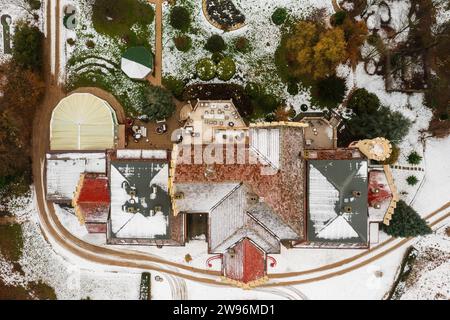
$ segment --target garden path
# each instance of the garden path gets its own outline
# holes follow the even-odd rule
[[[156,5],[155,16],[155,48],[154,73],[150,75],[147,79],[150,83],[156,86],[162,86],[162,30],[163,26],[162,19],[163,12],[162,11],[162,7],[164,0],[147,0],[152,4]]]

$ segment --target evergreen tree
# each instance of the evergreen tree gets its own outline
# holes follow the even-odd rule
[[[352,109],[353,112],[357,114],[361,114],[365,112],[373,112],[377,111],[380,106],[380,102],[378,98],[375,94],[368,92],[365,88],[360,88],[355,90],[351,96],[348,102],[348,108]]]
[[[416,176],[412,175],[410,176],[408,176],[406,180],[408,184],[413,186],[417,184],[418,182],[418,180]]]
[[[176,29],[180,30],[184,32],[188,31],[189,28],[191,23],[191,19],[189,11],[185,8],[180,6],[177,6],[173,7],[170,13],[170,25]]]
[[[411,122],[400,113],[390,111],[386,106],[381,106],[378,97],[364,89],[357,89],[353,94],[348,103],[348,107],[354,112],[350,119],[346,121],[346,126],[355,139],[371,139],[377,137],[384,137],[392,141],[392,142],[399,141],[407,134]]]
[[[391,220],[389,226],[382,224],[382,229],[388,234],[395,237],[411,237],[428,234],[432,232],[431,228],[427,224],[419,215],[414,209],[407,205],[404,201],[400,200],[398,203]]]
[[[175,110],[175,105],[172,94],[167,90],[160,87],[153,86],[146,89],[146,96],[148,104],[144,106],[142,111],[145,116],[150,120],[161,120],[171,116]]]
[[[370,139],[378,137],[384,137],[394,142],[400,141],[407,134],[410,125],[410,121],[404,117],[400,112],[391,112],[386,106],[382,106],[375,112],[369,113],[365,112],[360,114],[354,114],[346,123],[346,125],[351,134],[357,139]]]
[[[25,69],[30,69],[34,71],[41,71],[43,56],[43,51],[42,42],[44,36],[37,27],[31,25],[25,21],[19,21],[16,25],[16,30],[13,37],[13,60],[21,67]]]
[[[184,81],[175,77],[171,76],[167,76],[162,79],[162,83],[164,87],[170,91],[175,97],[180,98],[181,98],[185,85]]]

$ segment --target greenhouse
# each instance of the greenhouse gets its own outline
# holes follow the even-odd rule
[[[113,148],[115,143],[116,129],[118,124],[115,112],[107,102],[91,94],[83,93],[75,93],[61,100],[54,110],[52,114],[50,134],[50,150],[101,150]]]

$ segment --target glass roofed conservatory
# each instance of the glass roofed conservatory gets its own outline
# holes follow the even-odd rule
[[[52,113],[50,137],[50,146],[51,150],[102,150],[114,148],[117,125],[118,123],[115,112],[107,102],[91,94],[83,93],[75,93],[61,100]]]

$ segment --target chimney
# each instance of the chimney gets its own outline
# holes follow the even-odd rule
[[[361,196],[361,192],[359,191],[353,191],[352,194],[354,197],[359,198]]]
[[[353,212],[352,211],[352,207],[350,206],[345,206],[344,208],[344,212],[349,213]]]

